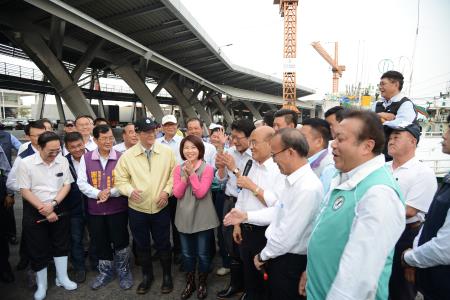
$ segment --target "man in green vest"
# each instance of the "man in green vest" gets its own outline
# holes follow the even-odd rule
[[[332,145],[335,166],[340,171],[332,180],[330,190],[324,199],[320,213],[316,220],[308,247],[306,294],[309,300],[369,299],[388,300],[388,284],[391,272],[393,249],[405,226],[405,208],[398,184],[385,166],[385,158],[381,155],[385,142],[382,124],[374,112],[353,110],[345,114],[342,121],[336,129],[336,137]],[[302,290],[302,282],[300,282],[300,290]]]

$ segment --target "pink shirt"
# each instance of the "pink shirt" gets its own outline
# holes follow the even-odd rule
[[[210,165],[206,164],[206,165],[200,179],[196,173],[189,176],[187,181],[183,182],[181,179],[181,165],[177,165],[174,170],[173,175],[174,177],[173,194],[177,199],[183,198],[185,192],[188,185],[191,184],[192,188],[194,194],[197,199],[202,199],[206,194],[210,188],[214,177],[214,169]],[[197,170],[200,166],[202,161],[199,161],[194,169]]]

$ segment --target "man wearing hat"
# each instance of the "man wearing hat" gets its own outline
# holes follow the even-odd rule
[[[76,130],[75,124],[74,121],[70,120],[67,120],[64,125],[64,130],[65,134],[72,132],[75,132]]]
[[[437,182],[433,170],[418,160],[415,156],[416,149],[420,136],[420,125],[403,122],[396,125],[388,125],[390,133],[388,143],[388,154],[393,157],[393,161],[387,163],[388,168],[391,170],[394,177],[399,184],[406,203],[406,224],[405,229],[395,247],[392,272],[389,284],[389,294],[392,299],[399,300],[414,300],[416,296],[416,289],[414,285],[406,281],[404,271],[401,264],[401,256],[404,250],[412,247],[414,238],[418,233],[425,218],[434,195],[437,189]]]
[[[160,143],[167,146],[171,148],[176,158],[177,164],[181,164],[182,160],[180,152],[180,145],[182,137],[177,135],[177,118],[173,115],[167,115],[162,118],[162,129],[164,136],[156,139],[156,142]],[[177,264],[181,262],[181,246],[178,231],[174,223],[177,203],[177,199],[172,195],[169,199],[169,206],[170,212],[172,233],[173,243],[173,248],[174,260]]]
[[[142,267],[143,279],[137,289],[137,294],[144,294],[148,292],[154,278],[151,257],[151,251],[150,234],[155,243],[155,248],[159,252],[163,273],[163,280],[161,288],[162,293],[170,293],[173,288],[171,272],[170,218],[170,214],[168,206],[168,198],[172,194],[173,184],[173,172],[176,162],[174,153],[170,148],[159,143],[155,143],[156,139],[156,129],[160,125],[151,119],[144,118],[135,122],[135,129],[139,139],[138,143],[129,149],[120,157],[115,170],[116,179],[115,186],[121,194],[129,198],[129,223],[132,235],[137,247],[137,253]]]

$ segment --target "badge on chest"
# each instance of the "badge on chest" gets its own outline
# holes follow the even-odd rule
[[[333,205],[333,210],[336,211],[338,210],[343,206],[345,199],[343,196],[340,196],[336,198]]]

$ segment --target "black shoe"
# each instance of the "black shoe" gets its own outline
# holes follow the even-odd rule
[[[79,270],[81,271],[74,271],[72,278],[76,283],[81,283],[85,282],[86,278],[86,272],[83,270]]]
[[[247,299],[247,293],[243,292],[245,293],[242,293],[242,294],[239,299],[239,300],[243,300]]]
[[[16,236],[13,236],[8,239],[9,243],[9,244],[14,245],[18,245],[19,243],[19,241],[18,241]]]
[[[7,266],[1,273],[0,271],[0,281],[1,281],[5,283],[11,283],[15,281],[15,278],[10,266],[9,267],[9,262]]]
[[[161,292],[164,294],[168,294],[168,293],[172,292],[173,288],[172,273],[171,274],[172,257],[171,252],[160,252],[160,260],[163,272],[163,280],[161,288]]]
[[[16,267],[17,270],[20,271],[25,270],[27,267],[29,263],[29,260],[24,258],[21,258],[19,262]]]
[[[239,262],[235,260],[234,259],[231,263],[230,270],[230,283],[229,285],[226,289],[221,291],[217,293],[217,298],[220,299],[226,299],[231,298],[243,292],[243,288],[242,284],[243,280],[243,275],[242,264]]]
[[[154,279],[153,276],[147,275],[143,275],[143,279],[142,281],[138,286],[136,292],[138,294],[146,294],[150,289]]]

